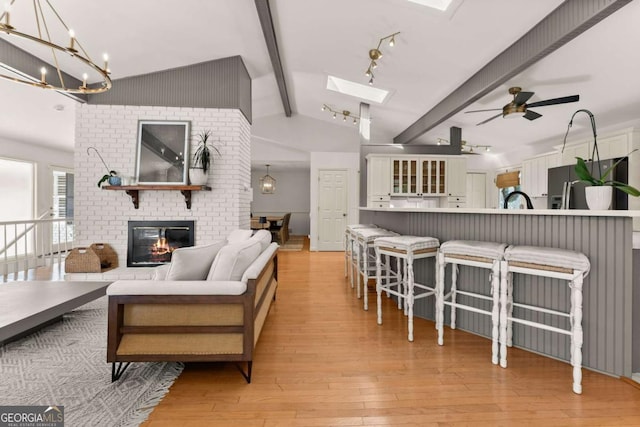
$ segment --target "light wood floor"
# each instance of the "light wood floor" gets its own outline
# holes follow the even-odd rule
[[[387,300],[384,309],[384,325],[377,326],[375,316],[375,304],[366,313],[345,280],[342,253],[302,252],[279,253],[279,290],[257,347],[252,384],[247,384],[233,364],[189,364],[144,425],[148,427],[175,426],[277,426],[466,425],[616,425],[640,425],[640,389],[625,381],[585,370],[581,397],[571,391],[571,367],[567,364],[517,349],[510,350],[508,369],[491,365],[489,340],[458,330],[445,329],[445,346],[437,346],[433,322],[416,318],[414,343],[406,341],[406,318]]]

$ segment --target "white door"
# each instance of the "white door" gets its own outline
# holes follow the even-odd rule
[[[340,251],[344,250],[344,232],[346,225],[347,214],[348,210],[347,201],[347,170],[319,170],[318,231],[318,242],[317,249],[320,251]]]
[[[467,201],[466,208],[486,208],[486,173],[466,173],[466,199]]]

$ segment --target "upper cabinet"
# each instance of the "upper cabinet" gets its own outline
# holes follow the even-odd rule
[[[547,197],[548,191],[548,169],[559,166],[560,158],[557,153],[553,153],[523,161],[521,189],[531,197]]]
[[[451,158],[447,159],[447,195],[450,197],[466,197],[466,185],[467,159],[464,157]]]
[[[368,159],[368,172],[367,176],[368,186],[368,197],[383,196],[390,196],[391,192],[391,161],[389,157],[372,157]]]
[[[598,138],[598,153],[601,160],[624,157],[630,153],[631,149],[631,138],[632,132],[626,130],[625,132],[604,137]],[[561,154],[561,165],[571,165],[576,163],[576,157],[580,157],[586,160],[593,158],[593,140],[591,137],[589,140],[578,143],[565,146],[564,150]],[[559,150],[563,149],[560,145]]]
[[[438,158],[423,156],[417,156],[415,157],[395,157],[391,158],[391,171],[392,178],[391,195],[416,196],[441,196],[446,195],[446,160],[442,158]]]

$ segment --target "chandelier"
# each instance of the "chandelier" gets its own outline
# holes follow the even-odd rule
[[[349,119],[353,119],[353,125],[357,125],[357,120],[361,118],[360,117],[353,114],[349,111],[347,110],[343,110],[341,111],[335,110],[325,104],[324,103],[321,109],[323,110],[321,111],[327,111],[331,113],[332,113],[333,120],[334,119],[336,119],[338,114],[343,116],[343,121],[345,122]]]
[[[44,61],[43,65],[39,70],[39,79],[36,70],[21,70],[0,64],[7,72],[0,71],[0,77],[11,81],[45,89],[50,89],[60,92],[78,94],[93,94],[105,92],[113,86],[109,74],[107,53],[103,55],[103,67],[97,65],[90,57],[76,37],[74,30],[66,24],[49,0],[33,0],[33,8],[35,24],[35,32],[31,34],[22,31],[12,25],[11,18],[12,8],[16,0],[12,0],[5,7],[4,11],[0,16],[0,35],[5,34],[10,38],[15,37],[51,52],[49,62]],[[61,67],[61,62],[69,62],[68,57],[74,62],[80,62],[86,70],[82,75],[82,81],[73,77],[63,71]],[[65,39],[60,43],[54,42],[52,35],[63,33]],[[98,77],[101,82],[88,86],[89,72],[92,79]],[[47,66],[54,69],[52,76],[48,77],[49,73]]]
[[[266,175],[260,178],[260,186],[262,194],[271,194],[275,193],[276,185],[276,180],[269,175],[269,164],[266,164],[267,171]]]
[[[382,42],[389,39],[389,46],[392,47],[395,45],[395,36],[401,33],[397,32],[390,35],[384,37],[380,39],[378,44],[376,48],[370,49],[368,54],[370,59],[369,65],[365,74],[369,79],[369,85],[373,85],[374,81],[374,75],[373,70],[378,67],[377,61],[382,57],[382,53],[380,49]]]

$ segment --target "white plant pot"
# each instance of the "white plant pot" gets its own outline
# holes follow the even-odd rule
[[[609,186],[586,186],[585,189],[585,195],[587,204],[590,210],[608,210],[611,204],[613,187]]]
[[[206,173],[200,168],[190,168],[189,171],[189,180],[192,186],[193,185],[206,185],[208,180],[208,173]]]

